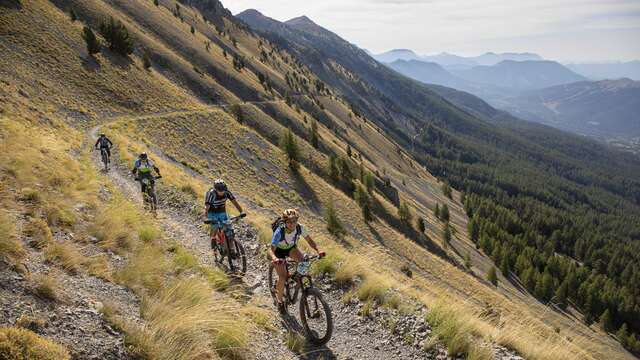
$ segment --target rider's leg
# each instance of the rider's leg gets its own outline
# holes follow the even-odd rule
[[[296,247],[290,250],[289,257],[297,262],[301,262],[303,259],[303,255],[301,251]]]
[[[107,162],[110,163],[110,159],[111,155],[110,148],[108,147],[106,148],[107,156]]]
[[[286,281],[287,274],[286,271],[286,265],[284,264],[276,264],[275,269],[278,275],[278,279],[276,283],[276,298],[278,303],[281,304],[283,303],[283,297],[284,289]]]

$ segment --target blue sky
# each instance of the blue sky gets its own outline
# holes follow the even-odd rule
[[[254,8],[275,19],[282,20],[304,15],[353,43],[376,53],[395,48],[410,48],[421,54],[434,54],[444,51],[464,55],[476,55],[487,51],[502,52],[535,52],[547,58],[566,62],[575,61],[599,61],[640,59],[640,0],[511,0],[326,0],[309,2],[298,0],[223,0],[224,5],[230,9],[234,14],[249,8]]]

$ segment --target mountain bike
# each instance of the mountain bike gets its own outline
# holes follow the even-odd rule
[[[285,259],[285,264],[287,272],[287,280],[285,284],[284,295],[285,309],[296,302],[299,294],[300,296],[299,308],[300,316],[307,340],[315,345],[320,346],[325,344],[330,340],[333,329],[333,324],[331,310],[328,304],[324,299],[319,289],[314,287],[312,279],[308,273],[311,263],[319,259],[319,255],[311,255],[305,254],[302,262],[298,263],[291,259]],[[271,294],[275,302],[276,296],[275,282],[278,278],[274,264],[271,264],[269,269],[268,278],[268,283]]]
[[[104,165],[104,170],[107,171],[109,170],[109,165],[110,161],[109,154],[107,149],[102,147],[100,148],[101,154],[101,159]]]
[[[155,180],[162,178],[162,176],[145,176],[136,178],[136,181],[139,181],[142,185],[142,190],[143,202],[145,209],[150,210],[155,216],[157,213],[157,197],[155,191]]]
[[[234,273],[237,269],[242,274],[246,273],[247,266],[245,250],[242,244],[235,239],[235,233],[232,228],[228,237],[226,234],[227,227],[240,219],[245,217],[247,214],[240,214],[239,216],[233,217],[223,222],[215,220],[205,220],[204,224],[215,225],[215,234],[217,234],[217,240],[215,243],[212,235],[212,242],[215,262],[220,265],[222,264],[225,257],[227,258],[230,273]]]

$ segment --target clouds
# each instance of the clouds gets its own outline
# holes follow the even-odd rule
[[[305,14],[315,21],[340,35],[349,41],[376,52],[397,48],[411,48],[421,53],[433,53],[444,51],[467,54],[488,51],[538,51],[544,56],[560,60],[581,58],[592,60],[640,58],[640,51],[636,42],[628,41],[635,35],[640,39],[640,0],[632,0],[413,0],[324,0],[320,2],[304,2],[297,0],[230,0],[225,3],[235,14],[247,8],[256,8],[268,16],[281,20]],[[598,44],[590,45],[594,38],[615,44],[615,48],[607,45],[607,54],[598,49]],[[548,40],[556,36],[564,45]]]

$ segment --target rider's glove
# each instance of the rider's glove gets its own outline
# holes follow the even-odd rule
[[[275,266],[276,265],[284,264],[284,259],[278,258],[275,259],[273,259],[272,262]]]
[[[326,256],[326,253],[324,251],[320,251],[318,254],[319,258],[322,258]]]

